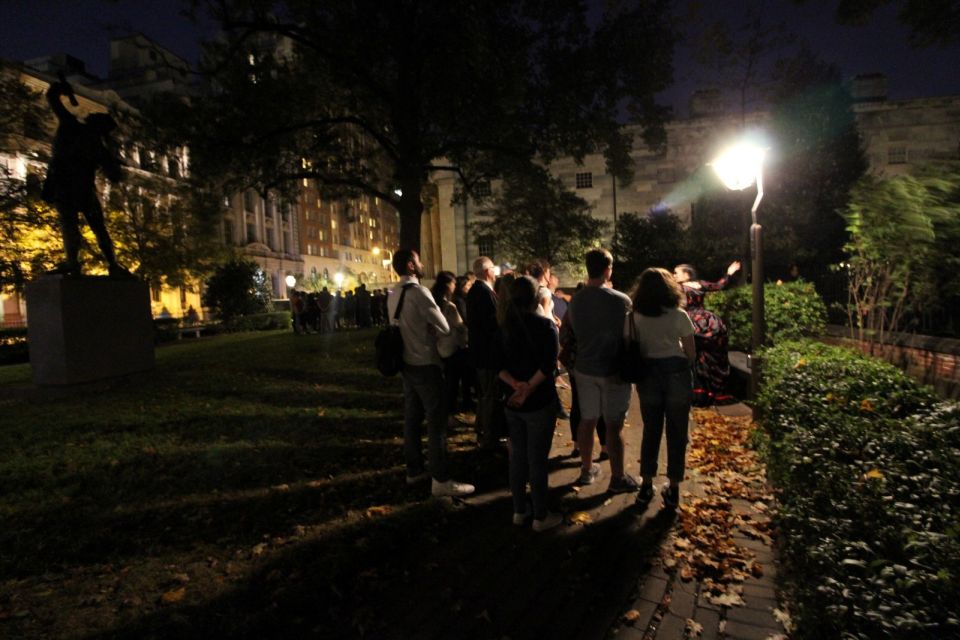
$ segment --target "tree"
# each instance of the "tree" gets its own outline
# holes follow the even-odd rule
[[[766,195],[761,206],[768,263],[785,271],[794,263],[805,273],[814,277],[825,272],[827,267],[841,260],[846,239],[845,222],[841,214],[849,199],[850,190],[866,171],[868,163],[864,154],[852,107],[853,102],[837,68],[821,60],[806,47],[801,47],[797,55],[777,62],[778,82],[773,85],[770,98],[773,108],[770,130],[773,141],[764,173]]]
[[[554,177],[543,167],[531,166],[522,171],[512,172],[504,181],[502,187],[478,213],[488,218],[473,225],[476,237],[486,237],[493,241],[498,257],[525,264],[537,259],[544,259],[554,266],[576,267],[582,264],[585,253],[589,248],[599,244],[606,224],[590,215],[590,205],[566,187],[560,179]]]
[[[195,10],[207,9],[224,29],[224,39],[210,45],[207,69],[214,78],[216,92],[196,104],[190,143],[197,168],[222,183],[253,185],[262,191],[296,180],[313,179],[336,193],[363,191],[396,207],[401,217],[401,246],[419,248],[424,188],[433,170],[456,170],[468,185],[498,174],[503,165],[536,159],[546,163],[563,154],[578,158],[602,150],[623,184],[629,177],[631,141],[621,126],[621,113],[645,127],[645,142],[656,145],[666,140],[662,124],[668,113],[652,97],[670,84],[672,49],[676,39],[666,0],[636,0],[605,4],[603,16],[592,24],[581,0],[492,0],[483,3],[443,0],[331,0],[323,3],[264,0],[193,0]]]
[[[203,305],[214,310],[224,323],[229,323],[237,317],[272,311],[272,296],[266,275],[256,263],[248,259],[236,258],[228,262],[218,266],[207,282],[207,286],[203,296]]]
[[[835,16],[838,23],[848,25],[857,25],[866,23],[876,10],[883,6],[893,3],[899,4],[898,20],[910,29],[910,42],[915,47],[938,46],[947,46],[957,42],[960,36],[960,7],[955,0],[838,0],[836,7]],[[808,0],[794,0],[802,4]]]
[[[904,328],[904,319],[912,315],[917,318],[946,301],[960,297],[955,275],[960,262],[956,254],[956,243],[960,236],[960,165],[953,162],[927,166],[915,174],[888,178],[866,177],[857,184],[845,213],[850,236],[847,246],[850,301],[848,308],[851,326],[857,328],[861,339],[870,334],[883,343],[888,332]]]
[[[620,290],[627,290],[643,270],[649,267],[660,267],[671,270],[678,264],[688,261],[686,246],[688,241],[686,232],[680,219],[671,212],[645,214],[627,213],[619,218],[613,249],[616,260],[614,271],[614,282]]]

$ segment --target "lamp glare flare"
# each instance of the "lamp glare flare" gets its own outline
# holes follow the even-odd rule
[[[728,189],[740,191],[753,185],[756,181],[760,171],[766,151],[764,148],[748,143],[740,143],[725,150],[711,165],[719,178]]]

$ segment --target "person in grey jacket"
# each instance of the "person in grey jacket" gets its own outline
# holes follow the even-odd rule
[[[404,437],[404,452],[407,470],[407,483],[413,485],[432,477],[431,491],[434,496],[460,496],[474,493],[474,486],[449,479],[447,467],[446,414],[443,399],[443,381],[442,362],[437,347],[437,337],[450,334],[450,327],[429,290],[418,283],[424,272],[418,253],[408,249],[400,249],[394,253],[393,266],[400,279],[390,295],[388,302],[389,319],[392,323],[402,298],[403,302],[397,321],[403,339]],[[421,432],[423,419],[427,419],[429,449],[429,470],[424,468],[421,446]]]

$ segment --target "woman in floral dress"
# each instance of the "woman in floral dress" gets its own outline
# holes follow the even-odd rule
[[[674,277],[682,286],[686,299],[686,311],[694,325],[697,357],[694,367],[695,375],[694,404],[703,405],[730,400],[725,393],[725,387],[730,368],[728,356],[728,334],[727,329],[721,318],[704,308],[704,299],[706,292],[722,290],[728,283],[730,277],[740,269],[740,261],[735,261],[727,267],[726,275],[716,282],[709,282],[698,279],[695,268],[688,264],[679,265],[674,270]]]

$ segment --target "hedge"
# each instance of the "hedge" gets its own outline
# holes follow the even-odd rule
[[[893,366],[841,348],[810,342],[786,342],[765,351],[764,384],[758,399],[769,440],[766,452],[769,476],[780,492],[778,515],[781,550],[794,609],[795,638],[960,638],[960,406],[942,401]]]
[[[789,340],[819,336],[825,332],[827,317],[827,308],[811,282],[800,281],[782,284],[768,283],[764,286],[766,331],[768,343],[773,344]],[[728,328],[730,349],[750,352],[752,323],[752,288],[747,286],[707,294],[704,305],[723,319]]]
[[[29,361],[29,352],[27,340],[27,327],[8,327],[6,328],[0,328],[0,365],[15,364],[23,363]]]
[[[290,329],[292,325],[292,318],[289,311],[282,311],[278,312],[262,313],[235,317],[229,322],[224,325],[226,330],[234,332],[249,331],[256,331],[276,329]]]

